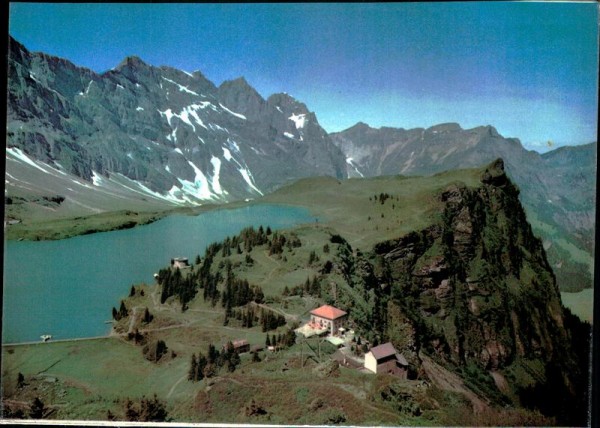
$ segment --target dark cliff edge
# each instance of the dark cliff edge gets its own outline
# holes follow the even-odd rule
[[[518,198],[519,190],[505,174],[503,161],[498,159],[482,170],[480,187],[470,188],[457,183],[447,187],[439,195],[444,207],[437,221],[426,229],[375,245],[371,259],[382,293],[378,330],[382,340],[390,340],[404,353],[415,368],[415,377],[421,362],[419,355],[424,355],[461,376],[467,386],[489,402],[505,406],[521,406],[537,410],[556,419],[559,424],[588,425],[588,378],[590,325],[580,321],[563,307],[555,277],[548,262],[540,239],[534,236]]]

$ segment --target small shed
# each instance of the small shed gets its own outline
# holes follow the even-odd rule
[[[397,352],[393,345],[389,341],[387,343],[374,347],[365,355],[364,367],[373,373],[383,373],[392,374],[405,379],[407,378],[408,367],[408,363],[403,355]]]

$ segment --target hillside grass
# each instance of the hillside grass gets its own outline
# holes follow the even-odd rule
[[[353,247],[368,249],[377,242],[398,237],[415,230],[419,230],[430,225],[435,216],[439,215],[441,211],[440,192],[453,183],[463,183],[469,186],[478,186],[480,177],[481,169],[467,169],[446,172],[426,177],[385,176],[366,179],[350,179],[341,181],[328,177],[304,179],[264,197],[260,201],[302,206],[307,208],[324,223],[345,237]],[[391,196],[382,204],[374,198],[382,193],[386,193]]]

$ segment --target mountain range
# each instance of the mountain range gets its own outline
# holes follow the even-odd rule
[[[284,93],[263,98],[243,77],[216,86],[199,71],[190,73],[165,66],[154,67],[131,55],[113,69],[100,74],[57,57],[28,50],[10,36],[8,54],[8,69],[6,195],[30,204],[51,199],[61,205],[77,206],[80,212],[100,212],[137,203],[188,205],[256,198],[303,177],[328,175],[340,179],[386,175],[424,175],[456,168],[480,166],[501,156],[512,179],[518,184],[529,221],[541,238],[562,290],[575,290],[591,286],[594,241],[596,144],[556,149],[543,155],[524,149],[518,139],[502,137],[491,125],[464,130],[457,124],[444,124],[425,129],[372,128],[362,122],[340,133],[328,134],[305,104]]]

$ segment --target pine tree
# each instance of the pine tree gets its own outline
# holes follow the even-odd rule
[[[123,300],[121,300],[120,305],[119,314],[120,318],[123,318],[128,316],[128,311]]]
[[[265,345],[268,347],[272,345],[271,344],[270,338],[268,333],[267,332]]]
[[[207,360],[205,356],[201,353],[199,353],[197,363],[197,371],[196,380],[199,381],[203,379],[204,377],[204,371],[207,364]]]
[[[195,381],[197,380],[198,374],[198,364],[195,353],[193,353],[191,359],[190,368],[188,374],[188,380]]]
[[[150,313],[147,307],[146,307],[144,312],[143,321],[143,322],[147,324],[151,322],[153,318],[153,317]]]
[[[17,378],[17,388],[20,389],[25,385],[25,380],[24,375],[20,372],[19,371]]]
[[[135,288],[132,284],[130,291],[129,297],[131,297],[135,296],[136,290],[135,292]]]

